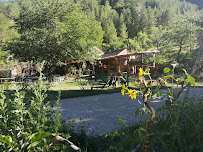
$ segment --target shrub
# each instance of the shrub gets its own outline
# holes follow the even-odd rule
[[[44,102],[45,98],[47,97],[46,92],[47,91],[41,77],[41,75],[39,79],[36,83],[32,89],[34,95],[30,98],[26,98],[24,92],[19,90],[19,86],[15,86],[15,93],[7,95],[3,85],[2,84],[0,91],[0,149],[3,151],[16,151],[20,152],[27,151],[38,151],[47,149],[50,142],[50,138],[44,138],[51,135],[51,133],[58,133],[59,130],[62,123],[61,116],[59,112],[53,112],[52,108],[48,102]],[[59,99],[58,97],[58,102],[56,109],[58,109]]]

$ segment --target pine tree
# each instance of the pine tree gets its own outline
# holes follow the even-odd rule
[[[157,20],[156,22],[156,17],[154,11],[151,7],[148,7],[147,10],[148,16],[148,20],[147,31],[146,31],[148,35],[151,35],[153,32],[153,27],[154,29],[156,24]]]
[[[139,7],[135,6],[132,8],[132,27],[129,31],[131,34],[131,36],[129,37],[133,38],[137,36],[137,34],[140,30],[140,22],[139,9],[138,11]]]
[[[123,13],[121,13],[119,19],[119,24],[122,25],[125,21],[124,22],[124,17]]]
[[[128,37],[127,28],[124,22],[121,26],[120,31],[120,37],[121,37],[123,42],[127,40]]]
[[[148,24],[148,16],[147,12],[145,8],[143,8],[141,13],[140,26],[140,31],[145,32],[147,32]]]
[[[113,21],[109,21],[106,26],[104,38],[104,42],[107,44],[111,44],[116,41],[117,41],[117,34],[116,29],[114,25]]]
[[[132,35],[130,30],[132,29],[132,13],[130,9],[128,8],[126,9],[125,9],[122,11],[124,18],[125,23],[127,28],[128,34],[129,32],[129,36],[131,39]]]

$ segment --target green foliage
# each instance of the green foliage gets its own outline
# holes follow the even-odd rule
[[[195,77],[194,79],[191,75],[190,76],[184,68],[183,70],[185,73],[187,77],[186,82],[189,83],[190,83],[194,86],[196,86],[195,81]]]
[[[17,42],[9,43],[7,49],[11,51],[15,56],[21,60],[26,61],[32,61],[40,62],[44,60],[51,65],[56,64],[60,65],[73,60],[88,58],[91,58],[91,48],[94,46],[100,46],[103,39],[103,33],[101,27],[99,23],[88,18],[86,14],[79,9],[73,2],[59,1],[56,2],[47,0],[42,2],[36,2],[31,3],[32,10],[27,9],[23,10],[20,15],[16,20],[16,27],[21,35],[20,39],[16,39]]]
[[[104,42],[108,43],[106,44],[111,44],[115,42],[116,40],[117,42],[117,36],[116,27],[115,29],[114,25],[112,21],[108,23],[107,24],[105,28],[106,30],[105,31]]]
[[[62,125],[61,124],[61,117],[59,112],[54,112],[51,107],[49,102],[44,102],[46,95],[46,90],[43,83],[41,76],[33,89],[33,96],[30,101],[30,98],[25,98],[25,94],[16,86],[15,88],[16,92],[8,97],[6,93],[3,85],[1,86],[0,99],[0,130],[1,134],[0,136],[1,146],[1,150],[6,151],[11,150],[20,152],[21,151],[38,151],[41,149],[46,149],[48,145],[51,141],[47,140],[46,136],[47,137],[51,135],[51,133],[58,133],[59,129]]]
[[[107,50],[117,49],[123,47],[127,47],[128,41],[125,39],[129,38],[130,43],[129,48],[139,51],[155,47],[160,50],[161,50],[164,57],[167,50],[176,46],[181,47],[180,52],[187,47],[191,51],[196,44],[196,40],[194,39],[195,31],[192,31],[192,36],[189,35],[179,34],[182,33],[188,34],[183,30],[189,21],[192,28],[195,24],[191,22],[191,18],[185,17],[188,14],[197,14],[197,6],[187,2],[178,0],[177,1],[169,0],[158,1],[144,0],[135,1],[135,0],[126,1],[120,0],[99,1],[95,0],[87,0],[69,1],[67,4],[64,0],[60,1],[55,1],[55,0],[40,2],[42,1],[18,0],[14,2],[8,1],[1,1],[0,14],[3,14],[2,21],[6,18],[5,22],[10,24],[2,24],[3,29],[3,45],[6,42],[11,42],[12,37],[15,37],[15,42],[10,43],[6,50],[10,50],[18,58],[24,61],[33,60],[41,61],[45,59],[49,64],[57,63],[57,65],[61,65],[72,60],[91,58],[92,50],[92,46],[102,47]],[[179,38],[172,36],[172,33],[178,33],[178,31],[174,32],[177,17],[182,15],[185,19],[184,24],[180,20],[180,26],[184,25],[184,28],[178,28],[180,33],[178,34]],[[139,37],[140,32],[147,34],[149,41],[143,44],[142,40],[133,41]],[[20,39],[16,31],[12,28],[6,28],[14,25],[13,18],[18,25],[16,27],[21,35]],[[176,59],[181,58],[179,52],[179,58],[176,54]],[[174,29],[169,36],[171,28]],[[181,37],[187,39],[180,41]],[[99,23],[101,23],[102,29],[101,28]]]
[[[151,42],[151,41],[148,37],[147,33],[143,32],[139,32],[137,36],[136,40],[142,50],[146,50],[150,48]]]
[[[171,47],[177,47],[179,48],[177,57],[176,58],[178,63],[180,60],[180,55],[183,48],[189,46],[190,48],[194,48],[195,44],[197,44],[197,40],[196,35],[197,32],[200,27],[197,25],[196,20],[198,20],[199,17],[198,14],[186,14],[185,16],[181,16],[176,18],[173,22],[172,21],[168,27],[167,33],[165,38],[170,42],[169,44],[173,46]]]
[[[8,145],[8,146],[12,147],[12,138],[10,136],[0,135],[0,141]]]
[[[203,147],[201,140],[202,134],[202,129],[200,126],[202,125],[202,121],[199,120],[203,119],[201,115],[203,111],[202,103],[202,99],[194,100],[196,99],[186,99],[183,101],[177,101],[177,105],[170,104],[166,104],[161,108],[159,109],[159,113],[158,117],[159,121],[155,126],[152,131],[152,133],[157,133],[153,135],[152,136],[152,142],[159,147],[160,151],[168,150],[173,151],[201,151]],[[175,109],[174,113],[170,111]],[[170,147],[168,143],[172,143],[170,145]]]
[[[130,39],[134,39],[140,31],[147,33],[148,37],[153,38],[154,29],[160,26],[161,24],[164,28],[169,26],[171,22],[176,19],[176,16],[180,15],[184,15],[187,13],[194,14],[198,11],[196,6],[185,2],[179,1],[168,0],[158,1],[151,1],[147,0],[141,1],[140,0],[136,1],[127,1],[119,0],[107,1],[85,0],[81,0],[77,2],[85,9],[83,9],[88,15],[91,19],[93,15],[93,18],[100,22],[101,22],[103,30],[107,33],[107,26],[112,20],[116,31],[111,35],[117,36],[122,39],[121,32],[121,26],[123,26],[123,22],[126,26],[127,30],[128,36]],[[108,49],[118,48],[125,45],[125,42],[121,42],[124,44],[117,43],[113,43],[104,45]],[[106,43],[108,37],[105,33],[104,38],[105,39],[104,43]],[[157,41],[155,47],[158,43],[163,44],[160,41],[161,38]]]
[[[178,99],[183,90],[184,89],[178,90],[178,85],[185,80],[182,78],[175,78],[174,71],[177,65],[174,63],[170,65],[174,68],[171,69],[167,67],[163,69],[164,74],[170,74],[163,78],[159,78],[161,86],[163,82],[165,86],[170,78],[172,82],[172,87],[175,83],[177,86],[176,92],[174,88],[168,88],[168,91],[166,93],[166,97],[161,99],[166,103],[160,108],[161,112],[157,114],[162,117],[157,119],[159,123],[155,125],[155,129],[152,129],[154,121],[156,118],[157,113],[154,108],[150,104],[150,99],[160,97],[163,95],[159,91],[159,86],[155,88],[152,87],[153,82],[152,81],[151,76],[149,72],[149,69],[145,69],[145,73],[141,67],[138,73],[140,82],[134,83],[138,89],[125,89],[125,85],[123,86],[121,91],[122,95],[128,94],[131,99],[136,99],[136,94],[141,94],[143,98],[142,103],[138,100],[137,100],[140,104],[143,104],[143,108],[137,109],[134,114],[136,117],[138,114],[145,115],[146,119],[143,125],[138,129],[134,131],[138,133],[138,141],[140,145],[140,150],[148,151],[149,146],[152,151],[155,150],[156,146],[162,151],[170,149],[171,151],[187,151],[188,149],[197,151],[201,151],[202,147],[200,131],[199,124],[201,119],[200,116],[197,122],[193,121],[189,115],[183,111],[186,110],[186,105],[183,101],[184,106],[180,104],[182,103]],[[198,142],[194,143],[195,146],[191,148],[190,146],[184,144],[188,142],[188,139],[185,141],[182,132],[183,131],[184,123],[180,117],[182,117],[182,113],[192,122],[195,127],[196,131],[196,136],[191,137],[198,139]],[[187,75],[186,84],[181,85],[183,87],[189,83],[195,86],[195,79],[184,70],[186,77]],[[121,119],[118,120],[124,125],[126,123]],[[175,145],[171,147],[165,146],[172,144]],[[149,120],[148,115],[151,112],[151,117]],[[146,81],[148,76],[149,82]],[[167,136],[166,139],[162,137]],[[185,142],[183,145],[183,140]],[[167,138],[170,138],[169,141]],[[172,73],[168,72],[172,71]],[[174,144],[173,143],[178,143]]]
[[[17,15],[20,13],[16,10],[18,10],[18,6],[16,2],[13,3],[7,2],[8,3],[0,1],[0,69],[3,70],[1,69],[6,70],[3,67],[7,64],[6,61],[9,56],[9,52],[4,52],[2,48],[6,43],[7,42],[11,42],[13,38],[18,36],[17,31],[13,29],[9,29],[11,28],[9,27],[14,25],[14,21],[12,19],[15,13]],[[16,7],[16,9],[13,8]]]
[[[163,72],[166,73],[170,72],[170,68],[166,67],[167,68],[164,68]]]
[[[122,39],[122,41],[126,41],[128,37],[127,28],[125,24],[126,23],[123,23],[120,28],[120,36]]]

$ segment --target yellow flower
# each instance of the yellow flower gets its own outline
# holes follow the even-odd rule
[[[122,89],[125,89],[125,84],[123,82]]]
[[[129,97],[131,97],[131,99],[136,99],[136,91],[131,89],[127,91],[129,92],[125,94],[129,94]]]
[[[125,89],[122,89],[121,92],[124,97]]]
[[[134,85],[138,84],[137,83],[137,81],[134,81]]]
[[[139,74],[139,80],[141,80],[143,73],[143,69],[141,67],[139,70],[138,76]]]
[[[125,92],[125,84],[123,83],[121,92],[122,94],[123,96]]]

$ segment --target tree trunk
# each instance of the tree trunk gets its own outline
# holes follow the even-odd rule
[[[194,76],[198,71],[199,70],[203,67],[203,31],[201,31],[197,34],[197,38],[199,42],[200,48],[199,47],[199,52],[196,59],[195,64],[193,66],[191,74],[192,75]]]
[[[197,34],[197,38],[199,42],[200,47],[198,53],[195,63],[192,68],[192,70],[190,74],[191,76],[195,76],[195,75],[198,71],[202,69],[203,65],[203,31],[201,31]],[[185,87],[188,87],[187,90],[186,94],[188,94],[189,90],[191,86],[190,82],[188,85],[183,88],[175,95],[174,94],[174,99],[176,96],[176,100],[182,92]]]
[[[66,81],[68,78],[67,67],[65,58],[62,54],[62,60],[64,64],[63,66],[65,78]]]

